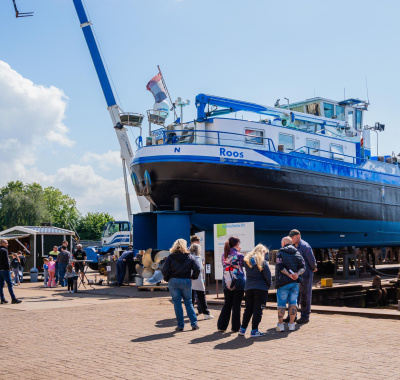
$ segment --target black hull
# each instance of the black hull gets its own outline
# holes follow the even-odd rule
[[[152,181],[151,198],[159,210],[173,210],[173,197],[179,196],[182,211],[192,211],[204,214],[234,214],[272,216],[285,216],[364,220],[392,222],[400,222],[400,187],[345,177],[285,167],[278,170],[245,166],[199,162],[153,162],[132,165],[132,169],[139,179],[143,178],[146,169],[149,173]]]

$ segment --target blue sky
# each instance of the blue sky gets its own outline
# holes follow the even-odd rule
[[[288,1],[162,0],[84,0],[120,99],[119,105],[126,111],[144,113],[153,106],[153,97],[144,87],[157,72],[157,64],[161,67],[173,100],[179,96],[192,102],[198,93],[207,93],[269,105],[273,105],[276,99],[287,97],[293,102],[316,96],[342,100],[346,88],[346,97],[366,99],[365,74],[368,78],[370,105],[364,123],[371,125],[378,121],[386,124],[386,131],[379,136],[379,153],[400,152],[396,112],[399,102],[398,47],[400,2],[396,1]],[[80,211],[106,211],[118,218],[126,218],[121,165],[118,156],[119,147],[96,74],[71,0],[16,0],[20,11],[34,11],[34,17],[15,19],[12,0],[3,0],[0,5],[0,127],[3,133],[0,139],[0,154],[1,186],[10,180],[37,181],[45,186],[55,186],[77,199]],[[193,104],[184,114],[184,120],[195,117],[195,108]]]

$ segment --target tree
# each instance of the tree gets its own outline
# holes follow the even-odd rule
[[[3,229],[11,227],[15,225],[38,225],[47,215],[47,211],[44,203],[43,194],[43,189],[40,185],[36,183],[25,185],[19,181],[14,182],[10,182],[0,190],[0,222]]]
[[[23,192],[10,192],[2,198],[1,216],[3,228],[8,228],[16,225],[29,226],[34,226],[39,224],[47,216],[47,211],[43,201],[40,197],[30,196]]]
[[[4,229],[12,227],[16,225],[39,225],[43,222],[52,222],[54,226],[69,229],[77,223],[80,215],[76,207],[76,201],[72,198],[64,194],[58,189],[51,187],[43,189],[41,185],[37,183],[28,184],[24,185],[21,181],[12,181],[0,189],[0,227]]]
[[[79,212],[76,207],[76,201],[72,198],[67,195],[63,194],[59,189],[51,187],[44,188],[44,193],[43,195],[49,217],[48,221],[57,227],[69,229],[77,224],[79,217]]]
[[[77,231],[80,239],[87,240],[98,240],[101,238],[104,227],[107,223],[115,219],[107,213],[101,212],[90,213],[89,211],[85,216],[80,218],[77,227]]]

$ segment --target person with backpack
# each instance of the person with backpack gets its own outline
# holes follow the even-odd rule
[[[24,255],[20,250],[18,253],[18,257],[20,261],[20,283],[23,283],[23,278],[24,268],[26,264],[26,259]]]
[[[182,304],[182,298],[185,305],[188,316],[193,330],[198,330],[197,317],[192,302],[192,284],[191,280],[197,279],[200,273],[200,268],[195,259],[189,252],[187,248],[187,242],[183,239],[177,239],[174,243],[170,250],[170,254],[166,259],[163,265],[162,272],[165,281],[168,281],[168,285],[171,295],[177,320],[177,324],[176,331],[184,331],[184,318]]]
[[[277,290],[276,297],[277,295],[278,322],[276,330],[279,332],[283,332],[285,330],[283,320],[287,302],[289,305],[289,313],[290,321],[288,325],[289,331],[295,331],[295,318],[297,314],[297,301],[299,293],[299,284],[302,280],[302,275],[305,271],[305,263],[303,258],[294,246],[292,238],[288,236],[282,239],[281,244],[282,248],[277,252],[275,271],[275,287]]]
[[[250,337],[260,337],[266,335],[258,330],[259,323],[261,322],[262,316],[262,310],[266,303],[268,298],[268,291],[272,282],[271,273],[266,256],[268,254],[268,250],[263,244],[258,244],[255,248],[244,257],[244,266],[246,274],[245,295],[245,309],[241,326],[239,331],[239,335],[244,336],[251,318],[252,318],[252,328]]]
[[[14,277],[14,286],[16,286],[20,285],[20,274],[19,276],[20,268],[20,261],[18,257],[17,253],[12,253],[12,257],[11,266]]]
[[[241,303],[244,295],[245,281],[243,266],[244,255],[240,253],[240,238],[232,236],[225,242],[224,249],[224,253],[222,254],[223,276],[224,304],[217,323],[217,327],[219,331],[223,332],[227,330],[232,314],[232,332],[238,332],[240,328],[240,319]]]

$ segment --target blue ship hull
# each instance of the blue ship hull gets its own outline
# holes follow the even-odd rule
[[[274,249],[279,248],[281,238],[294,228],[299,229],[307,241],[315,248],[338,248],[346,246],[364,247],[369,246],[387,246],[400,245],[400,195],[399,176],[394,174],[389,170],[373,171],[375,163],[371,162],[364,166],[300,154],[289,155],[278,152],[267,152],[260,152],[278,164],[274,167],[266,167],[243,163],[237,160],[218,162],[213,158],[199,157],[192,161],[189,157],[153,157],[149,159],[144,158],[133,162],[132,169],[138,178],[143,178],[147,169],[152,181],[150,198],[160,211],[173,210],[173,196],[179,196],[181,203],[181,210],[193,212],[191,219],[194,231],[205,230],[208,235],[206,239],[207,249],[213,249],[212,242],[213,223],[255,222],[256,241],[261,242]]]

